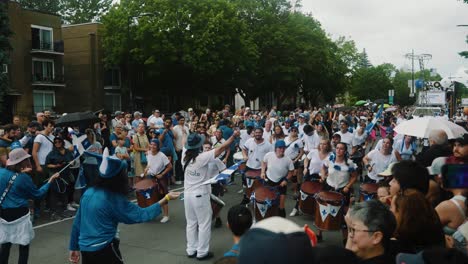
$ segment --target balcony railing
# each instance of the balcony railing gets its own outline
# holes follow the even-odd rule
[[[50,42],[36,41],[32,41],[32,50],[46,51],[50,52],[54,52],[63,53],[64,51],[64,43],[61,39],[60,41],[55,41],[54,43]]]
[[[62,75],[57,75],[53,76],[51,75],[33,74],[32,76],[32,80],[33,84],[64,84],[64,76]]]

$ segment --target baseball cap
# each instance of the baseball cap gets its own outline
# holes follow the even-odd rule
[[[117,116],[117,115],[121,115],[124,113],[121,111],[116,111],[114,115]]]
[[[463,145],[463,146],[468,144],[468,133],[465,133],[464,135],[455,139],[454,142],[456,142],[462,145]]]
[[[161,112],[157,109],[153,111],[155,112],[153,113],[159,113]]]
[[[278,140],[277,142],[276,140],[275,147],[276,148],[285,148],[286,146],[286,144],[284,140]]]
[[[442,168],[444,164],[445,166],[446,161],[446,157],[438,157],[433,160],[431,166],[427,167],[430,176],[431,175],[438,175],[442,173]]]
[[[188,112],[194,111],[193,110],[193,108],[188,108]]]

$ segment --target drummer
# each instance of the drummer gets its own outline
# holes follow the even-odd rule
[[[285,200],[288,180],[292,177],[294,170],[294,165],[292,160],[286,155],[285,156],[286,144],[284,140],[278,140],[275,144],[275,151],[267,153],[263,159],[261,167],[262,171],[261,174],[261,178],[266,181],[266,185],[277,187],[277,191],[280,195],[279,214],[282,217],[286,217],[285,208]]]
[[[318,149],[314,149],[308,153],[307,157],[304,161],[304,172],[303,170],[304,177],[304,181],[317,180],[321,178],[319,174],[322,168],[324,163],[329,157],[331,153],[331,142],[327,139],[325,140],[321,140]],[[294,208],[290,214],[290,216],[295,216],[298,212],[298,207],[299,201],[297,198],[296,204]]]
[[[296,194],[300,188],[300,184],[302,181],[302,173],[298,173],[301,166],[300,163],[301,159],[304,154],[304,145],[302,139],[298,135],[298,128],[294,126],[290,128],[290,133],[284,140],[286,146],[285,155],[293,161],[294,167],[293,177],[298,180],[293,189]],[[311,127],[310,125],[306,125],[304,129],[304,133],[307,133],[307,127]]]
[[[273,150],[271,145],[268,141],[263,138],[263,130],[261,127],[257,127],[254,132],[254,137],[247,140],[244,145],[242,151],[244,161],[246,161],[246,171],[251,170],[261,170],[261,163],[263,160],[265,155],[269,152]],[[244,192],[244,197],[241,204],[248,204],[250,201]],[[244,177],[244,183],[245,181],[245,175]]]
[[[152,178],[156,178],[159,186],[162,190],[161,194],[166,195],[168,192],[168,180],[167,175],[173,168],[171,163],[166,155],[160,151],[160,142],[157,138],[150,141],[150,150],[147,156],[148,163],[146,168],[144,171],[144,177],[148,176]],[[168,207],[168,203],[162,205],[163,211],[163,217],[160,222],[165,223],[170,220],[169,216]]]
[[[371,151],[363,158],[363,162],[367,169],[368,173],[365,181],[369,183],[377,183],[385,178],[379,176],[378,174],[384,171],[390,164],[398,161],[394,151],[392,147],[393,145],[393,139],[390,135],[383,140],[382,146],[379,150],[375,149]]]
[[[357,166],[349,157],[347,149],[348,144],[341,142],[336,145],[336,149],[334,154],[330,155],[328,160],[324,161],[324,164],[320,174],[321,180],[324,184],[323,190],[328,191],[334,191],[339,192],[343,194],[345,198],[344,204],[346,212],[346,208],[349,204],[351,189],[353,185],[357,179],[357,171],[356,173]],[[347,239],[347,233],[346,229],[343,229],[343,239]]]

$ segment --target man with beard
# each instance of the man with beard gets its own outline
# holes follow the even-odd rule
[[[242,151],[244,161],[246,161],[246,170],[261,170],[261,165],[265,155],[269,152],[274,150],[268,141],[263,138],[263,130],[261,127],[257,127],[254,132],[254,137],[247,140],[244,145]],[[249,198],[244,194],[243,200],[240,204],[246,204],[249,202]]]

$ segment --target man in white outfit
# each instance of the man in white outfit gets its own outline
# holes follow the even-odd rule
[[[188,136],[182,156],[182,163],[184,170],[185,181],[184,182],[184,203],[186,220],[187,224],[186,228],[187,246],[186,251],[189,258],[196,258],[200,260],[210,259],[214,256],[212,252],[209,252],[209,246],[211,234],[211,226],[212,212],[210,200],[211,184],[201,184],[210,178],[208,171],[209,167],[209,163],[214,161],[221,153],[227,149],[234,140],[234,138],[239,136],[239,132],[235,131],[231,137],[219,147],[210,151],[201,153],[201,148],[205,140],[205,136],[193,133]]]

